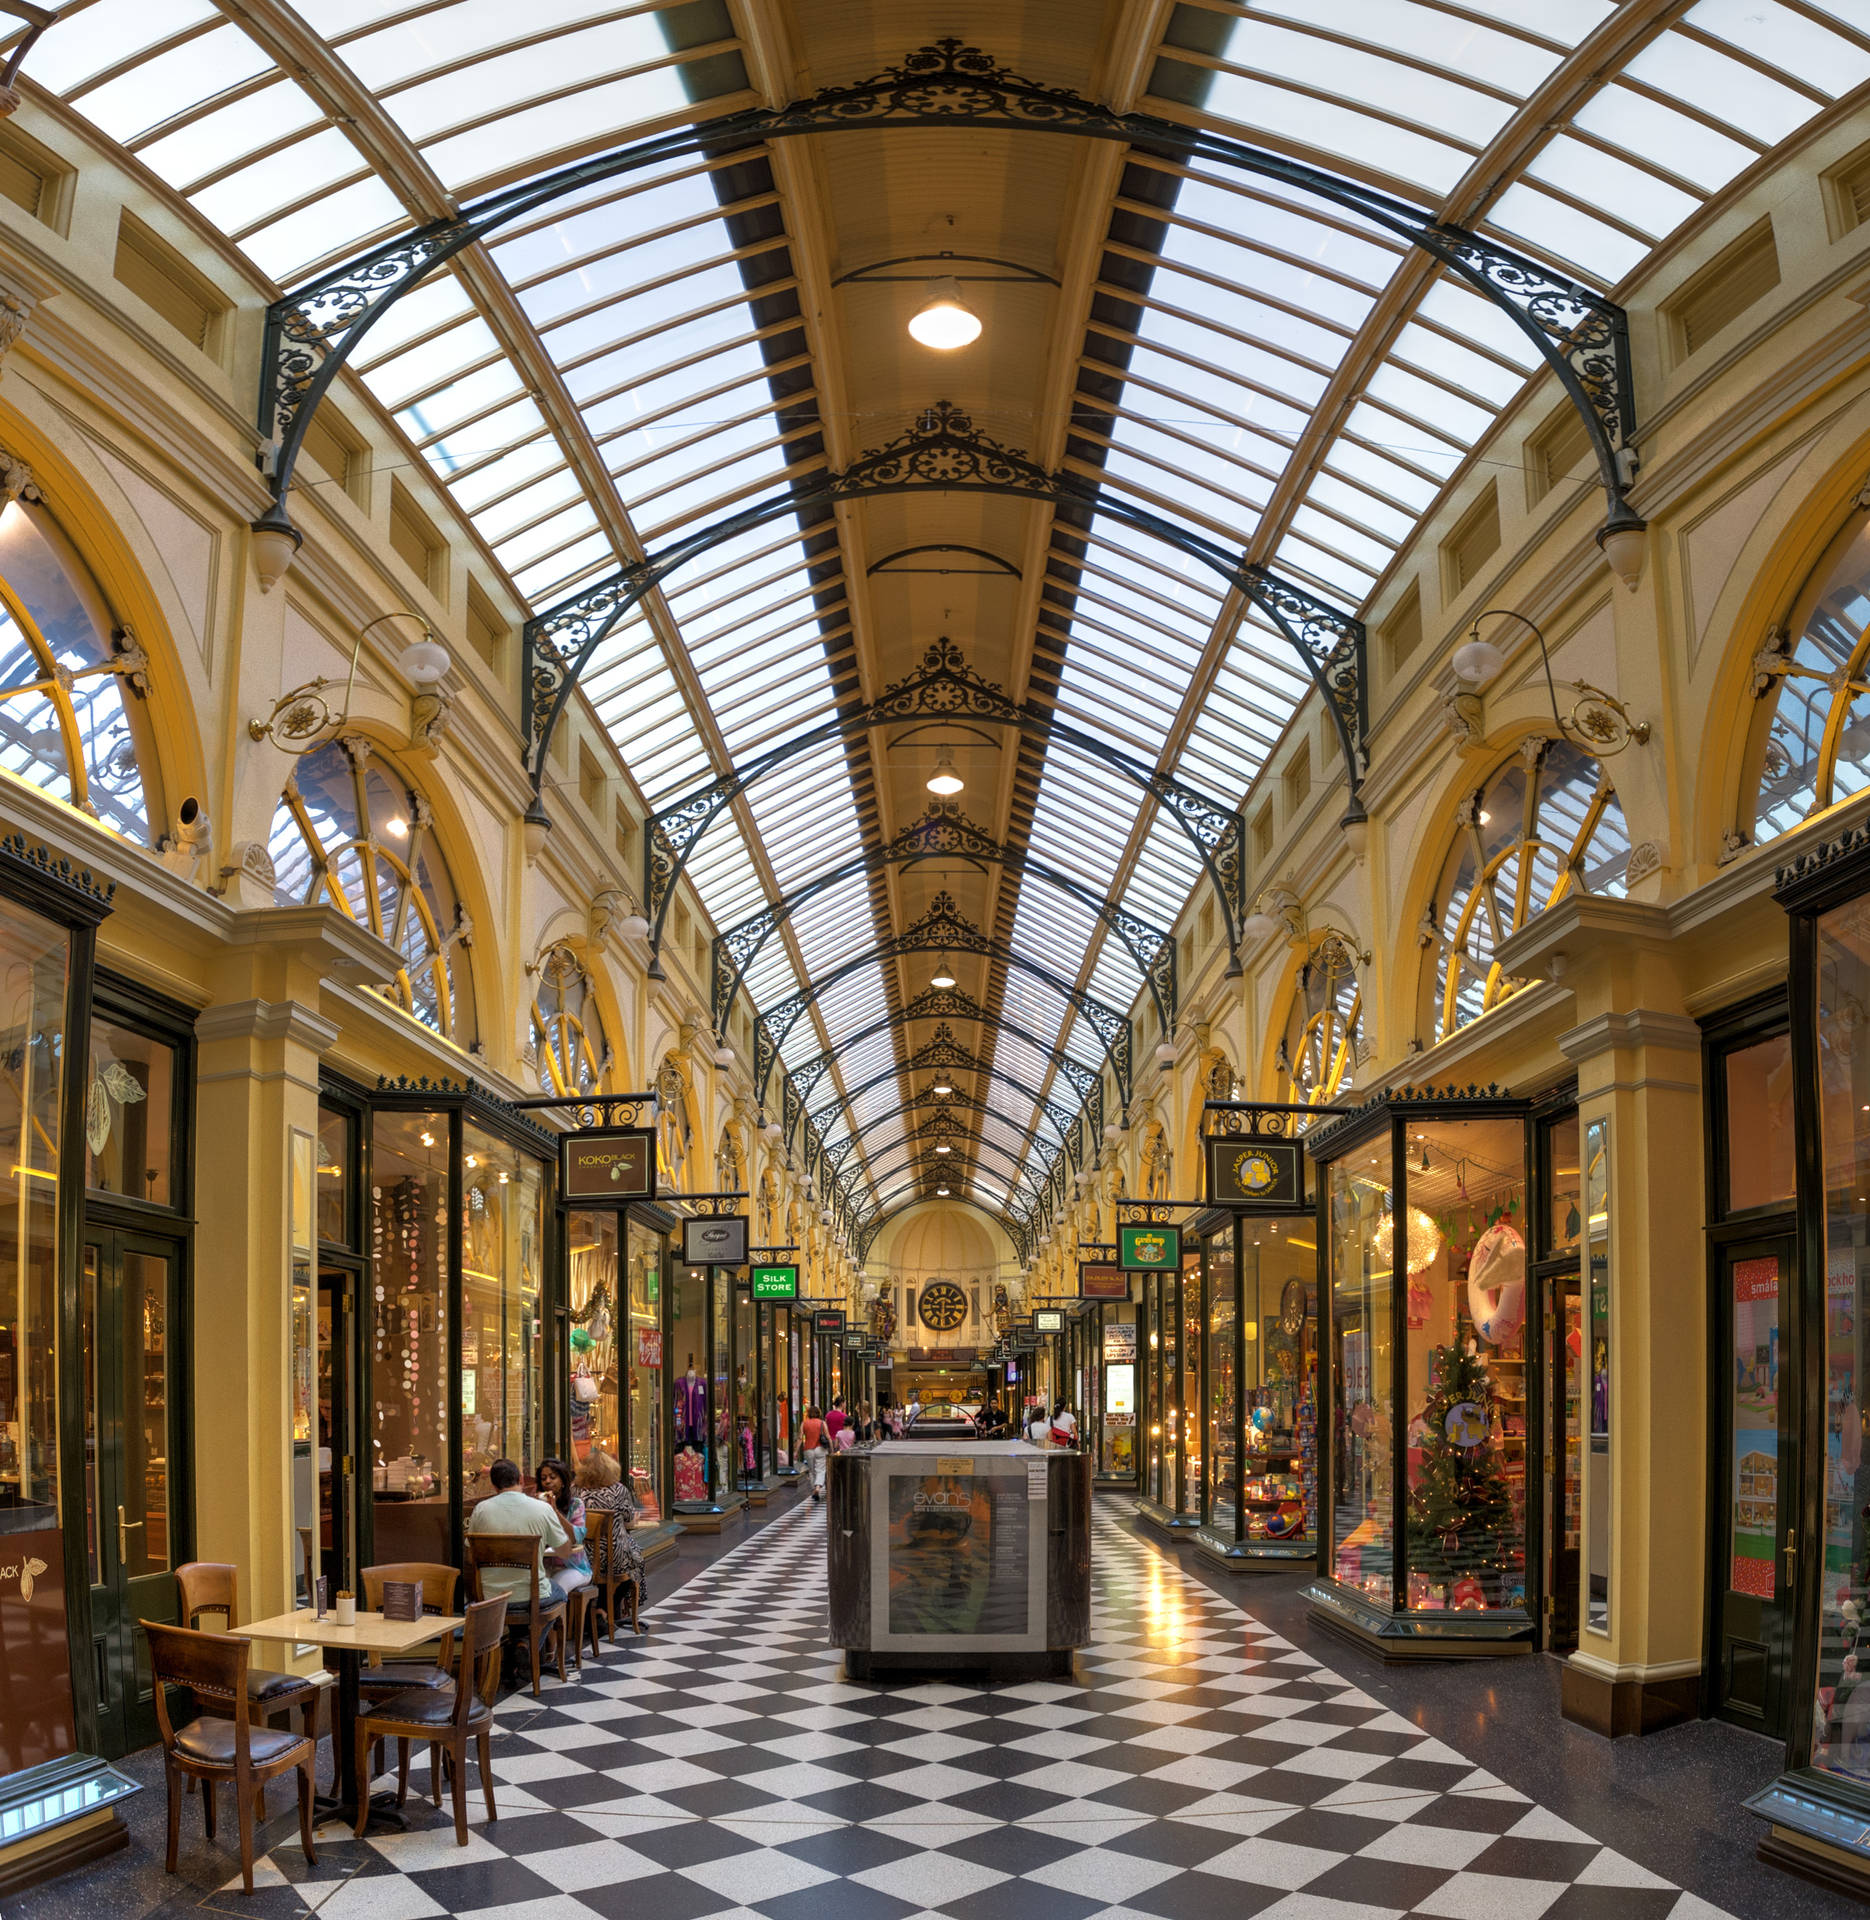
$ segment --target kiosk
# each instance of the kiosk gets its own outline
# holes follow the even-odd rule
[[[1090,1638],[1090,1461],[1083,1452],[1035,1447],[1023,1441],[930,1444],[907,1439],[832,1457],[829,1477],[828,1576],[831,1642],[844,1648],[852,1679],[903,1671],[982,1671],[997,1679],[1029,1679],[1070,1673],[1072,1652]]]

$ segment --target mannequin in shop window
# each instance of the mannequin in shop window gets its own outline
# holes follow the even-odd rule
[[[709,1437],[707,1385],[698,1372],[691,1352],[684,1375],[677,1380],[674,1390],[674,1498],[679,1501],[702,1501],[708,1498],[706,1455]]]

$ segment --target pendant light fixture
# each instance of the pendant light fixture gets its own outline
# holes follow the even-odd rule
[[[944,746],[939,750],[935,769],[926,782],[927,790],[943,798],[947,798],[964,791],[964,782],[955,769],[951,747]]]
[[[939,958],[937,968],[931,978],[931,985],[938,990],[949,990],[954,988],[957,983],[949,964],[948,957],[944,951]]]
[[[908,323],[908,332],[920,344],[938,351],[952,351],[972,343],[982,332],[981,320],[964,302],[957,278],[945,276],[932,281],[929,298]]]

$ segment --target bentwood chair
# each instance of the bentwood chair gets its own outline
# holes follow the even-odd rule
[[[534,1698],[541,1694],[541,1657],[545,1641],[556,1638],[556,1665],[560,1682],[567,1682],[567,1605],[562,1598],[541,1599],[538,1592],[542,1571],[542,1542],[534,1535],[507,1536],[469,1533],[466,1537],[467,1575],[471,1600],[478,1602],[490,1597],[482,1576],[493,1568],[525,1572],[524,1587],[505,1593],[505,1582],[495,1582],[493,1592],[508,1599],[507,1631],[525,1631],[530,1659],[531,1685]]]
[[[507,1628],[507,1601],[502,1594],[469,1605],[466,1616],[459,1670],[440,1687],[417,1687],[370,1706],[357,1720],[355,1737],[359,1780],[367,1780],[366,1759],[371,1744],[392,1737],[398,1742],[398,1806],[406,1802],[412,1741],[430,1746],[431,1796],[439,1807],[444,1753],[450,1763],[457,1844],[468,1845],[465,1768],[469,1740],[475,1743],[489,1821],[497,1820],[490,1752],[493,1698],[497,1687],[499,1653]],[[362,1839],[370,1813],[368,1793],[361,1793],[355,1833]]]
[[[252,1724],[252,1678],[249,1641],[230,1634],[211,1633],[146,1620],[141,1623],[148,1640],[167,1791],[167,1873],[176,1872],[183,1779],[200,1782],[206,1834],[216,1837],[216,1785],[224,1780],[233,1786],[244,1891],[253,1892],[254,1832],[266,1782],[297,1769],[301,1844],[308,1865],[317,1865],[312,1826],[316,1745],[308,1735]],[[171,1686],[190,1688],[202,1712],[178,1731],[170,1718],[168,1691]]]
[[[304,1735],[312,1742],[315,1761],[320,1703],[325,1684],[324,1674],[309,1676],[250,1666],[247,1671],[248,1703],[253,1715],[262,1725],[270,1727],[278,1715],[300,1709]],[[176,1569],[180,1622],[190,1629],[200,1629],[203,1615],[219,1615],[229,1634],[238,1627],[237,1570],[232,1564],[191,1562]]]

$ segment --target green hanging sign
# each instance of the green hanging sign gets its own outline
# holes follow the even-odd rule
[[[1152,1224],[1120,1224],[1118,1231],[1120,1269],[1126,1272],[1174,1271],[1181,1265],[1180,1227]]]
[[[753,1301],[795,1301],[798,1295],[799,1271],[796,1264],[753,1265],[750,1275],[750,1290]]]

